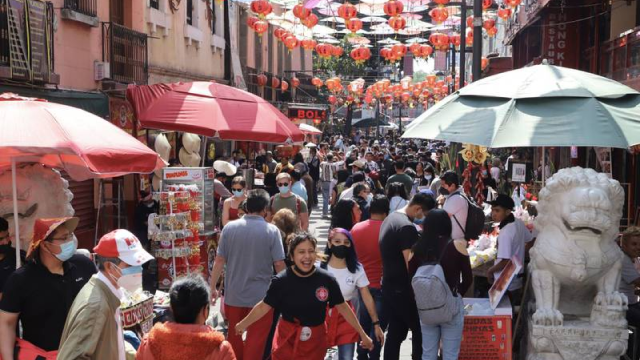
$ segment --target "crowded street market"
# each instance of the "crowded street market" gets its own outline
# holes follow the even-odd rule
[[[0,360],[195,360],[640,360],[640,2],[621,0],[0,0]]]

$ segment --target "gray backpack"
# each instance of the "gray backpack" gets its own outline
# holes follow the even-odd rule
[[[439,263],[430,263],[419,267],[412,280],[412,285],[421,323],[428,325],[436,325],[450,322],[460,312],[460,301],[459,297],[454,297],[445,279],[443,269]]]

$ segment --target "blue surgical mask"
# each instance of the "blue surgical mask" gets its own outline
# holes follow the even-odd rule
[[[415,218],[413,219],[413,223],[417,225],[422,225],[425,219],[425,217],[421,217],[423,218]]]
[[[131,266],[120,270],[122,271],[121,272],[122,276],[128,275],[141,274],[143,271],[143,267],[141,266]]]
[[[236,197],[242,197],[244,195],[244,191],[242,190],[238,191],[236,190],[232,190],[233,195]]]
[[[70,259],[75,253],[77,249],[77,244],[75,240],[74,240],[67,242],[59,246],[61,250],[59,254],[55,254],[53,255],[61,261],[64,262]]]
[[[289,192],[289,186],[284,186],[282,187],[278,187],[278,189],[281,194],[285,194]]]

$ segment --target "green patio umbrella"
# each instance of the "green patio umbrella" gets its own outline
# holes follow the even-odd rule
[[[626,148],[640,143],[640,93],[618,82],[589,73],[567,68],[544,64],[519,69],[488,77],[467,86],[444,99],[414,120],[401,137],[444,140],[462,143],[469,143],[488,147],[583,146]]]

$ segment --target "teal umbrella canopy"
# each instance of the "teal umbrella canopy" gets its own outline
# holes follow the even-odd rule
[[[640,143],[640,93],[624,85],[609,79],[577,70],[543,64],[494,75],[471,84],[444,99],[414,120],[401,137],[444,140],[493,147],[561,146],[594,146],[626,148]]]

